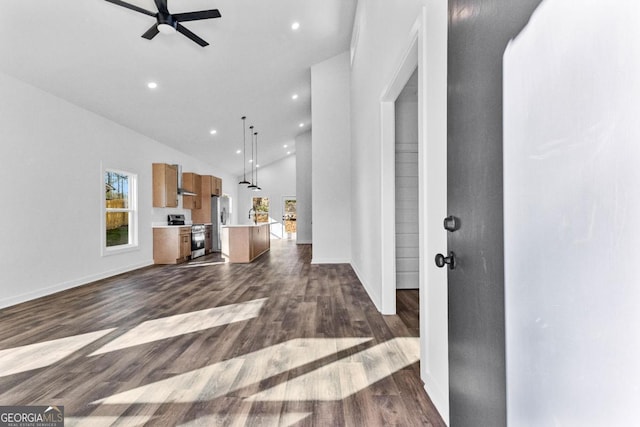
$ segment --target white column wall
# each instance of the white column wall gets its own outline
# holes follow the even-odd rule
[[[350,84],[349,53],[346,52],[313,66],[311,70],[312,88],[312,112],[313,122],[312,145],[312,206],[313,263],[349,263],[351,259],[351,175],[350,171],[351,147]]]
[[[296,148],[296,191],[297,201],[296,205],[297,213],[297,244],[312,244],[312,149],[311,145],[312,137],[311,131],[298,135],[295,140]]]

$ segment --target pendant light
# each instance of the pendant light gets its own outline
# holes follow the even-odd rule
[[[246,125],[245,121],[246,119],[246,115],[241,118],[243,125],[243,180],[238,184],[241,185],[248,185],[252,184],[250,182],[246,180]]]
[[[258,133],[256,132],[254,133],[255,137],[255,184],[255,188],[252,190],[257,192],[262,190],[261,189],[258,184],[258,163],[257,165],[258,159]]]
[[[253,132],[254,126],[252,125],[248,128],[250,128],[250,132],[252,139],[251,148],[252,146],[252,155],[251,159],[252,167],[251,171],[252,179],[253,181],[253,175],[255,167],[254,151],[253,136]],[[247,188],[254,190],[258,186],[254,184],[249,184]]]

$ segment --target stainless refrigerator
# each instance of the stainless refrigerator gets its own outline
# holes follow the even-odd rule
[[[215,252],[221,252],[221,229],[222,225],[227,225],[229,222],[230,208],[230,201],[229,197],[224,195],[220,197],[216,196],[212,196],[211,201],[212,234],[212,250]]]

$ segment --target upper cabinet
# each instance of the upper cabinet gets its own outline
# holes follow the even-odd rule
[[[222,195],[222,181],[219,177],[211,176],[211,195],[221,197]]]
[[[183,195],[183,208],[188,209],[200,209],[202,206],[202,183],[201,176],[194,173],[186,172],[182,174],[182,182],[183,190],[187,192],[193,193],[196,195]]]
[[[207,224],[212,222],[211,211],[211,176],[207,175],[201,175],[201,195],[197,197],[199,197],[201,201],[201,209],[192,209],[192,220],[194,224]]]
[[[177,165],[172,165],[161,163],[153,163],[152,168],[152,174],[153,190],[152,201],[153,207],[178,207],[178,190],[177,186],[178,178],[178,169]]]

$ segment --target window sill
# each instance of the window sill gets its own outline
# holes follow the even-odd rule
[[[102,252],[102,256],[108,256],[137,251],[141,250],[137,244],[132,244],[130,245],[121,245],[113,247],[103,247]]]

